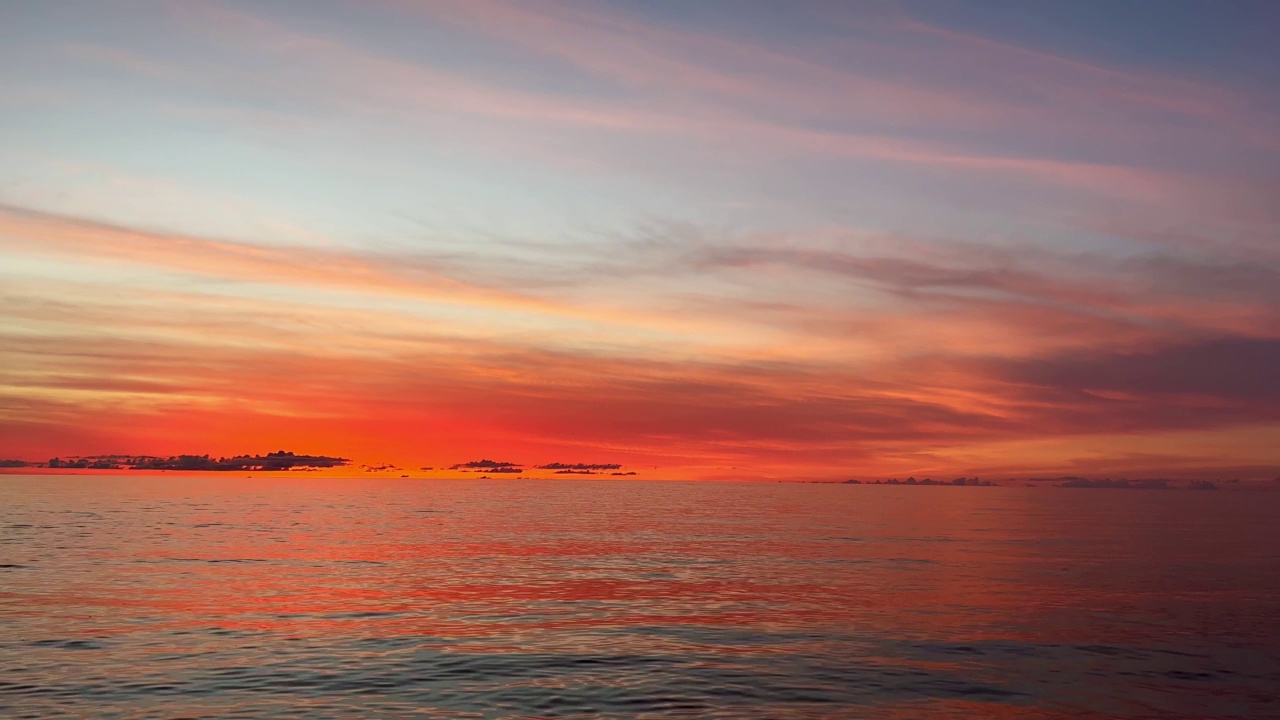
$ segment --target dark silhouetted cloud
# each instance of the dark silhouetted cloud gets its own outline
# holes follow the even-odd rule
[[[393,464],[381,463],[383,464],[362,464],[361,467],[365,472],[377,472],[398,471],[403,469]]]
[[[478,470],[497,471],[498,468],[518,468],[522,464],[513,462],[499,461],[495,461],[487,459],[460,463],[450,466],[449,469],[454,470]]]
[[[243,455],[231,457],[214,457],[208,454],[200,455],[180,455],[164,457],[139,455],[104,455],[55,457],[42,464],[26,463],[27,467],[45,467],[55,469],[94,469],[98,470],[117,469],[148,470],[215,471],[274,471],[329,468],[345,466],[350,462],[345,458],[316,455],[300,455],[287,451],[279,451],[261,455]]]
[[[622,465],[614,463],[568,463],[554,462],[548,464],[536,466],[538,469],[551,470],[616,470],[621,469]]]

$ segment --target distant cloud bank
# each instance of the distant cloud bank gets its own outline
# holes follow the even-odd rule
[[[350,461],[346,458],[317,455],[300,455],[287,451],[279,451],[261,455],[244,455],[214,458],[209,455],[181,455],[165,457],[128,455],[75,456],[65,459],[56,456],[45,463],[0,464],[0,467],[45,467],[53,469],[146,470],[217,471],[274,471],[300,469],[334,468],[348,465]],[[4,461],[8,463],[20,463],[23,461]]]

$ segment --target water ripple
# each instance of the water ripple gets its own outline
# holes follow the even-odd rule
[[[1155,506],[1091,506],[1092,498],[1012,490],[942,493],[847,487],[534,482],[456,483],[304,480],[243,484],[227,479],[18,479],[0,478],[0,659],[0,716],[36,718],[325,718],[329,717],[830,719],[835,718],[1258,718],[1280,703],[1280,555],[1268,500],[1215,497],[1163,495]]]

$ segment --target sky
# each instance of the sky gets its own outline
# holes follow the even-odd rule
[[[1280,51],[1274,40],[1280,6],[1271,2],[679,2],[465,1],[30,2],[0,3],[0,457],[43,461],[54,455],[305,452],[415,468],[490,459],[527,464],[609,462],[654,478],[762,479],[982,475],[1195,476],[1269,478],[1280,473]]]

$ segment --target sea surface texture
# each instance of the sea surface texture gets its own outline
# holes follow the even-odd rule
[[[1280,493],[714,483],[276,479],[216,477],[0,477],[0,716],[8,718],[1197,718],[1280,718]]]

